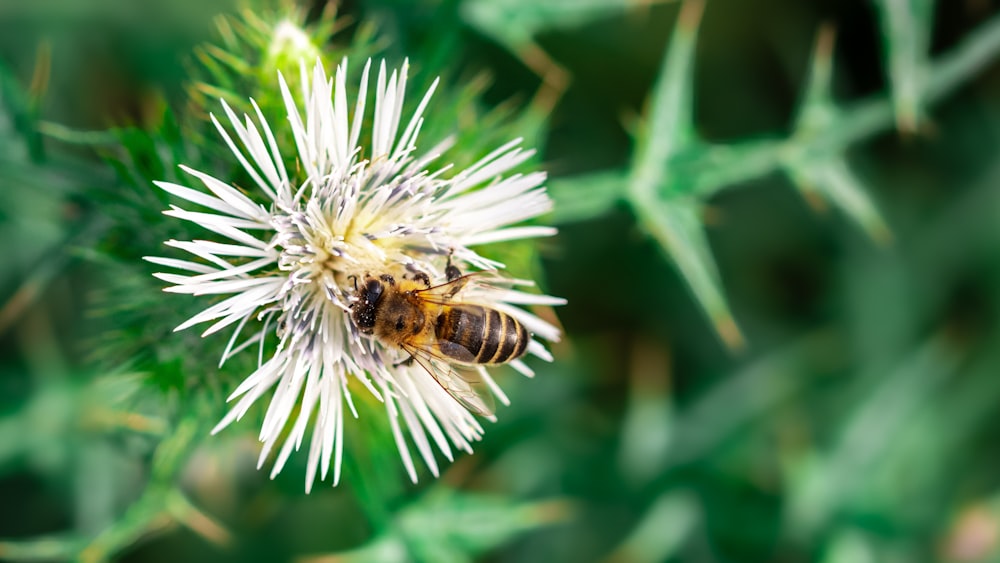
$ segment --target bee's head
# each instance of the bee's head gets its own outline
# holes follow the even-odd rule
[[[351,316],[358,329],[364,334],[371,335],[374,330],[377,307],[385,289],[385,285],[390,282],[380,279],[366,277],[363,284],[358,290],[357,298],[351,307]]]

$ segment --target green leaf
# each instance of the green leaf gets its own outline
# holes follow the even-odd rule
[[[891,233],[877,208],[860,180],[852,172],[844,157],[836,147],[828,147],[820,143],[813,144],[815,140],[824,136],[826,131],[836,127],[842,116],[833,99],[831,87],[834,38],[832,28],[824,26],[818,33],[809,80],[797,120],[795,136],[787,142],[787,149],[783,156],[785,169],[808,200],[817,195],[842,210],[855,221],[877,242],[885,244],[891,241]]]
[[[5,473],[8,467],[17,467],[16,462],[24,460],[39,473],[55,481],[59,480],[72,470],[74,441],[80,438],[79,428],[83,409],[76,399],[78,389],[76,384],[68,380],[60,370],[49,367],[44,370],[47,377],[25,404],[17,411],[0,419],[0,467],[0,473]]]
[[[15,142],[6,141],[0,145],[0,157],[16,153],[22,159],[38,162],[43,159],[44,148],[41,137],[37,132],[35,126],[38,116],[38,99],[23,87],[5,65],[0,65],[0,105],[4,111],[0,115],[0,134],[13,140],[17,137]],[[26,156],[20,156],[22,149]]]
[[[897,125],[901,131],[913,133],[917,130],[924,103],[924,84],[928,75],[928,59],[933,20],[934,0],[877,0],[875,4],[879,12],[888,73]]]
[[[834,205],[841,209],[864,229],[872,239],[881,244],[888,244],[892,239],[891,233],[880,213],[861,182],[842,158],[827,159],[793,164],[789,166],[789,173],[794,181],[805,194],[817,193]]]
[[[654,502],[627,538],[607,560],[614,561],[626,561],[637,563],[668,561],[677,555],[684,543],[691,535],[701,518],[699,507],[696,499],[688,492],[670,492],[662,495]]]
[[[460,9],[461,16],[468,24],[516,52],[529,43],[537,33],[547,30],[579,27],[600,19],[620,14],[636,5],[633,0],[463,0]],[[671,0],[657,0],[662,2]]]
[[[654,200],[635,208],[641,225],[655,239],[674,262],[725,344],[734,349],[741,348],[744,343],[742,335],[732,315],[722,291],[718,272],[700,219],[701,211],[700,204],[690,201],[678,201],[665,202]]]
[[[677,267],[725,343],[734,349],[742,346],[743,340],[723,294],[717,270],[700,218],[700,203],[679,197],[668,188],[673,180],[671,166],[672,157],[694,143],[692,91],[694,56],[697,31],[704,5],[703,0],[688,0],[683,5],[652,96],[650,112],[643,136],[638,143],[629,181],[628,200],[643,229],[653,236]]]
[[[676,439],[676,416],[669,378],[670,369],[668,356],[661,343],[637,337],[631,351],[628,404],[622,421],[621,443],[618,458],[620,470],[631,487],[640,488],[656,479],[669,464],[673,444]]]
[[[556,500],[529,502],[521,502],[490,495],[461,493],[440,484],[399,512],[391,528],[360,548],[331,556],[338,561],[351,562],[383,561],[388,562],[418,561],[422,562],[473,561],[479,556],[502,545],[520,533],[564,519],[568,514],[568,507],[564,501]],[[316,556],[315,560],[326,560],[327,556]]]
[[[176,525],[176,516],[184,512],[187,502],[175,496],[184,494],[176,486],[181,472],[201,441],[209,436],[210,423],[204,412],[203,401],[187,405],[187,413],[155,449],[151,464],[151,477],[141,496],[127,508],[121,516],[92,539],[89,544],[80,551],[78,557],[80,561],[91,562],[106,561],[122,550],[150,534]]]
[[[781,165],[786,151],[786,144],[782,141],[766,139],[761,139],[728,144],[710,144],[702,143],[692,144],[671,159],[671,178],[658,189],[661,198],[669,198],[677,194],[689,195],[693,197],[706,198],[723,189],[744,185],[753,180],[770,174]]]
[[[462,493],[439,485],[417,503],[403,511],[397,524],[399,532],[403,534],[416,553],[431,551],[438,545],[450,545],[470,556],[482,554],[501,545],[520,533],[559,521],[569,516],[569,508],[564,501],[557,500],[522,502],[491,495]]]
[[[712,450],[724,444],[761,417],[773,412],[784,402],[803,390],[810,381],[802,376],[817,357],[823,357],[824,352],[844,345],[826,332],[810,334],[748,365],[712,387],[678,415],[673,431],[677,438],[669,460],[675,465],[683,465],[709,456]]]
[[[816,452],[815,457],[804,465],[791,483],[787,521],[791,532],[799,538],[806,539],[828,522],[838,511],[855,501],[861,483],[856,476],[869,473],[882,459],[885,452],[913,419],[929,404],[937,400],[942,385],[958,366],[960,356],[951,349],[945,336],[930,339],[918,349],[910,351],[893,369],[885,370],[878,366],[871,366],[863,379],[874,382],[874,386],[863,394],[853,411],[846,417],[835,442],[828,452]]]
[[[870,538],[857,529],[847,529],[837,534],[832,540],[821,562],[826,563],[875,563],[880,560]]]
[[[616,170],[566,178],[550,179],[547,184],[549,194],[554,201],[554,208],[549,220],[556,224],[562,224],[592,219],[608,213],[614,208],[616,204],[624,199],[627,185],[627,178],[624,171]]]
[[[7,561],[43,561],[66,560],[79,551],[81,540],[73,536],[67,535],[54,535],[24,540],[8,540],[0,541],[0,559]]]
[[[923,85],[925,89],[925,98],[929,101],[937,100],[952,92],[958,87],[994,64],[1000,50],[1000,15],[993,17],[970,33],[952,50],[942,55],[931,64],[928,78]]]
[[[637,144],[630,183],[630,188],[634,199],[653,194],[668,180],[668,165],[671,158],[688,144],[693,144],[693,83],[694,51],[698,28],[703,8],[703,0],[688,0],[683,5],[652,95],[648,119],[643,126],[643,133]]]
[[[809,77],[796,124],[796,134],[809,137],[820,134],[825,129],[831,126],[838,115],[837,108],[833,98],[831,89],[833,66],[834,42],[835,37],[833,28],[829,25],[821,27],[817,35]]]
[[[664,197],[677,193],[705,197],[732,186],[745,184],[749,181],[786,168],[789,161],[794,159],[839,156],[851,145],[875,135],[892,126],[894,117],[892,101],[881,94],[840,108],[832,100],[829,87],[832,69],[832,28],[823,28],[818,37],[815,57],[793,137],[785,140],[753,140],[724,145],[710,145],[694,142],[675,152],[670,161],[672,177],[657,188]],[[994,17],[971,33],[951,51],[942,55],[930,65],[929,79],[923,84],[925,103],[939,101],[992,64],[1000,51],[1000,17]]]
[[[95,563],[109,560],[121,550],[133,544],[141,538],[175,524],[166,512],[168,491],[156,486],[148,486],[141,497],[130,506],[121,517],[104,530],[79,552],[76,559],[82,563]]]

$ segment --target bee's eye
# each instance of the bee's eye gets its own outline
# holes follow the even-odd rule
[[[366,301],[373,303],[379,299],[383,291],[383,285],[377,280],[369,280],[366,284],[364,291],[364,297]]]

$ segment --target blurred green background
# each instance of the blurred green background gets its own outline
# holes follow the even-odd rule
[[[1000,32],[1000,4],[989,0],[710,0],[705,3],[547,0],[357,1],[342,3],[334,19],[323,4],[102,0],[0,0],[0,228],[4,262],[0,275],[0,560],[233,561],[917,561],[1000,561]],[[149,180],[175,177],[176,163],[219,162],[224,151],[202,119],[220,93],[244,101],[273,77],[252,54],[270,25],[288,16],[335,27],[316,34],[332,62],[347,54],[412,60],[415,75],[411,98],[438,73],[454,86],[437,96],[471,112],[430,122],[424,142],[458,124],[471,153],[520,135],[541,152],[537,163],[549,172],[559,235],[507,261],[569,304],[554,311],[567,335],[531,381],[503,370],[498,377],[514,404],[500,411],[473,456],[462,456],[436,481],[426,471],[410,486],[380,415],[349,422],[345,480],[302,493],[303,452],[273,481],[254,469],[257,447],[252,419],[208,437],[242,368],[205,381],[197,366],[213,371],[225,341],[169,332],[199,306],[183,296],[164,296],[139,256],[161,253],[172,232]],[[231,50],[225,30],[234,28],[257,79],[212,69],[207,43]],[[256,20],[258,36],[233,24]]]

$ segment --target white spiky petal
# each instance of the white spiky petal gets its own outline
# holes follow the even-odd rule
[[[504,265],[477,254],[470,246],[501,241],[552,235],[554,228],[512,225],[547,212],[551,204],[542,185],[545,173],[503,175],[533,155],[516,140],[496,149],[466,170],[455,172],[445,166],[428,170],[445,145],[418,155],[416,141],[423,122],[422,114],[437,84],[431,87],[405,125],[401,122],[407,67],[388,73],[384,61],[378,69],[370,146],[359,145],[368,96],[370,61],[366,64],[353,107],[349,110],[345,59],[331,82],[318,61],[310,74],[303,64],[299,99],[279,76],[300,170],[295,178],[286,171],[275,135],[253,99],[254,116],[239,116],[223,101],[226,126],[213,116],[216,128],[256,186],[244,192],[201,171],[181,167],[204,187],[200,189],[159,181],[157,186],[199,208],[194,211],[173,206],[164,214],[195,223],[216,234],[216,240],[170,241],[166,244],[194,255],[197,261],[150,257],[146,260],[180,272],[155,275],[170,284],[166,292],[225,296],[177,328],[209,323],[203,337],[232,326],[233,332],[220,362],[248,348],[257,348],[258,366],[228,397],[234,404],[213,433],[240,419],[260,397],[271,394],[258,438],[263,442],[259,465],[276,452],[271,477],[280,471],[291,453],[308,439],[307,492],[318,474],[325,480],[332,467],[334,485],[340,480],[345,409],[357,418],[348,384],[352,377],[385,405],[403,463],[412,481],[417,478],[406,435],[435,477],[438,473],[434,449],[453,459],[452,448],[468,451],[484,431],[478,420],[417,365],[398,365],[401,354],[359,334],[347,313],[353,294],[352,277],[391,267],[417,269],[440,281],[446,254],[468,270],[500,270]],[[511,289],[524,283],[511,279],[508,288],[470,284],[462,298],[492,306],[517,317],[538,338],[553,341],[559,337],[557,329],[517,305],[562,304],[562,300]],[[483,368],[480,373],[502,403],[509,401]],[[550,360],[541,343],[532,340],[527,352]],[[279,341],[275,350],[265,350],[266,335],[276,331]],[[527,376],[533,373],[522,361],[511,364]]]

